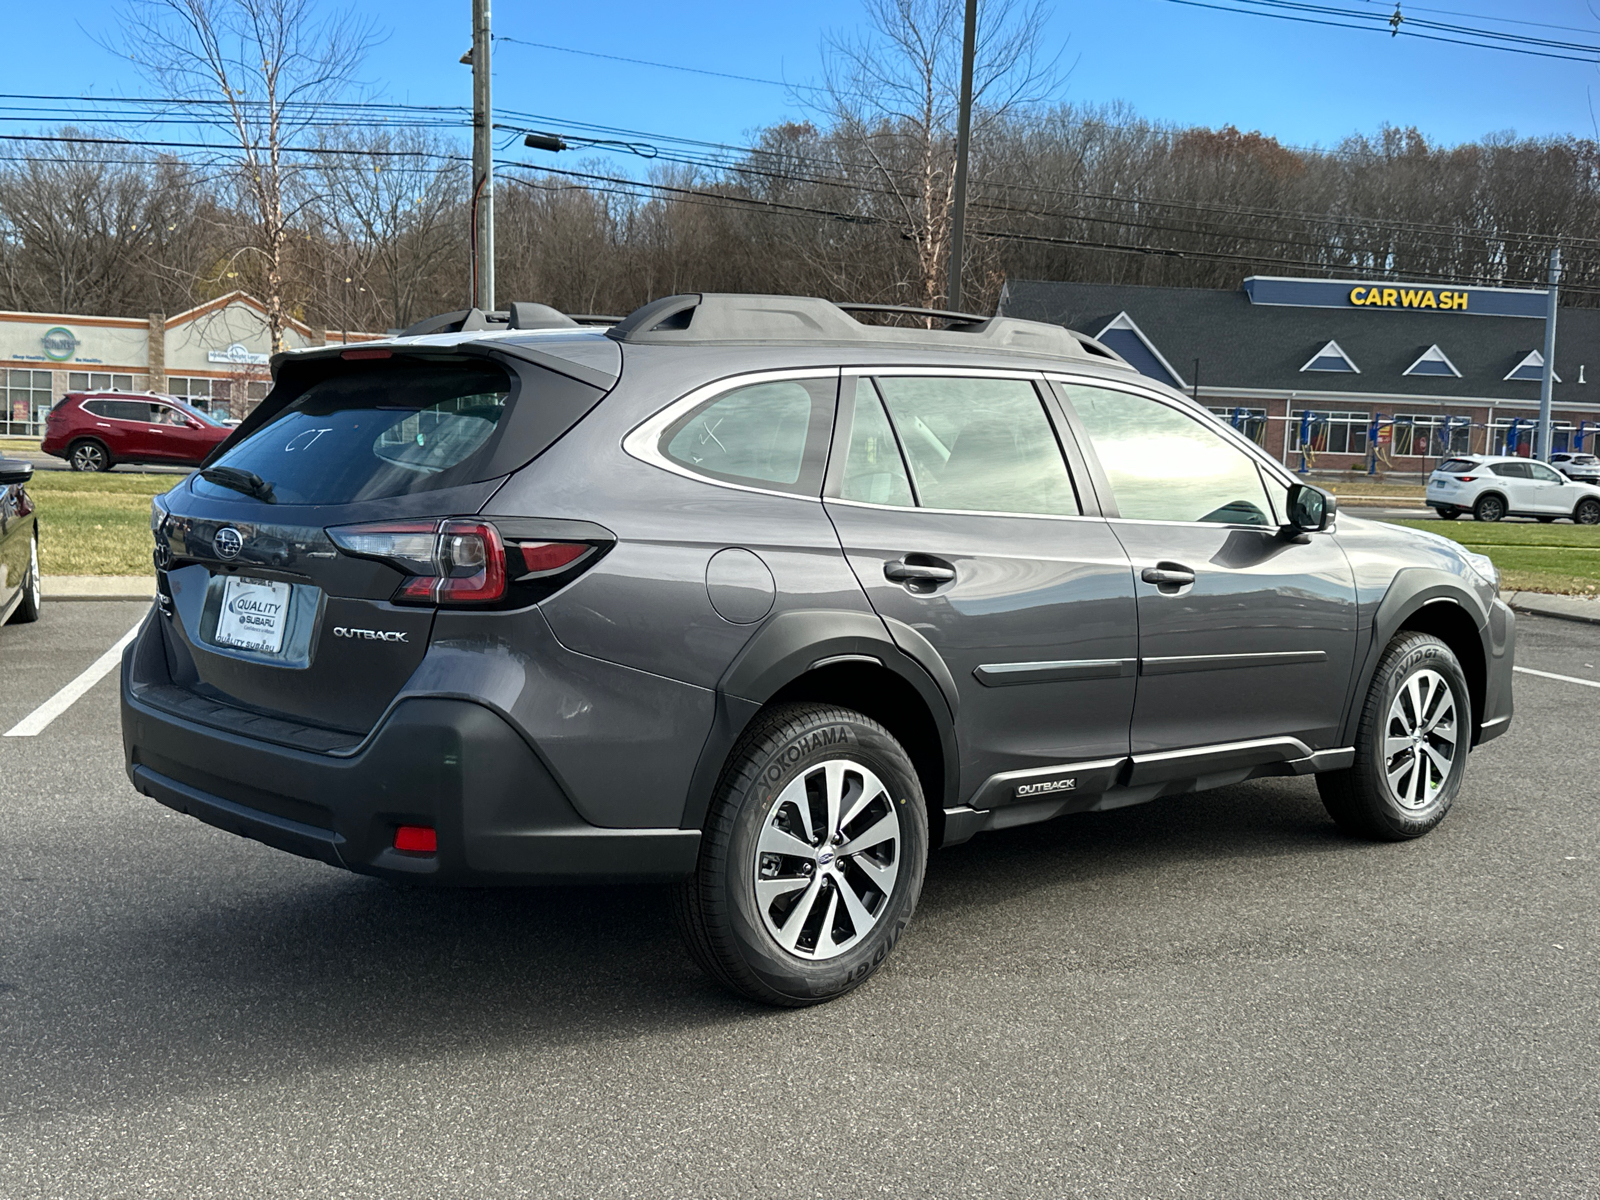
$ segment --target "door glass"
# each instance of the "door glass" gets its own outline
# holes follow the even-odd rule
[[[1491,466],[1491,471],[1498,476],[1510,478],[1529,478],[1530,474],[1527,463],[1498,463]]]
[[[1155,521],[1208,522],[1264,526],[1271,524],[1271,507],[1256,463],[1246,454],[1196,418],[1148,397],[1067,383],[1064,389],[1091,441],[1112,488],[1121,517]]]
[[[903,377],[878,379],[877,383],[909,463],[917,501],[924,507],[950,510],[1075,516],[1081,511],[1058,443],[1033,384],[1020,380]]]
[[[912,507],[914,503],[903,460],[879,398],[868,382],[863,379],[858,387],[840,494],[842,499],[900,507]]]
[[[1530,463],[1526,465],[1532,476],[1536,480],[1548,483],[1563,483],[1563,478],[1555,470],[1540,463]]]
[[[669,428],[661,439],[661,453],[689,469],[716,479],[779,490],[812,491],[810,479],[802,485],[802,474],[809,476],[807,448],[818,443],[819,434],[824,436],[838,382],[835,378],[809,380],[785,380],[742,387],[709,401]]]

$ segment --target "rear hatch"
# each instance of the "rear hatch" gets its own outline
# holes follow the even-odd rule
[[[509,474],[539,454],[597,402],[602,389],[512,356],[457,351],[425,353],[365,350],[284,363],[274,392],[202,469],[159,501],[152,518],[167,676],[131,681],[148,703],[188,718],[320,750],[353,744],[371,729],[423,659],[442,589],[458,588],[446,602],[473,605],[472,577],[472,518]]]

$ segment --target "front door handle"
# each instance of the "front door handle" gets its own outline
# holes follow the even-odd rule
[[[1140,575],[1144,582],[1155,585],[1163,589],[1192,585],[1196,579],[1195,572],[1178,564],[1168,563],[1145,568]]]
[[[883,567],[885,578],[904,585],[914,591],[931,591],[940,585],[951,582],[956,578],[956,570],[950,565],[926,555],[908,555],[903,558],[886,562]]]

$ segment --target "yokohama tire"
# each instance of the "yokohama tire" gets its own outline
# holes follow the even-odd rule
[[[784,704],[760,715],[731,753],[711,802],[696,872],[677,889],[673,915],[691,956],[710,977],[744,997],[773,1005],[799,1007],[833,999],[860,985],[881,965],[909,924],[920,894],[928,849],[928,820],[917,775],[902,747],[883,727],[858,712],[817,704]],[[864,930],[853,932],[841,897],[825,913],[841,915],[808,957],[803,942],[795,952],[784,948],[777,938],[800,930],[803,922],[776,928],[772,912],[788,903],[800,885],[763,908],[757,888],[782,888],[800,869],[815,880],[777,920],[791,920],[810,896],[811,928],[825,922],[821,898],[844,886],[845,871],[853,868],[859,881],[868,879],[847,855],[853,845],[867,841],[859,822],[870,822],[872,830],[895,826],[895,844],[889,864],[872,861],[874,872],[894,873],[886,893],[874,893],[869,881],[852,893]],[[856,822],[844,822],[842,839],[830,839],[817,820],[817,863],[784,856],[764,852],[771,838],[783,839],[784,848],[805,849],[784,832],[796,812],[784,803],[830,771],[855,781],[863,812]],[[861,906],[861,890],[876,907],[868,914]],[[828,852],[835,844],[840,852],[836,862]],[[848,794],[840,812],[850,811]],[[842,930],[839,950],[832,944]]]
[[[1475,520],[1483,522],[1493,522],[1498,521],[1506,515],[1507,508],[1503,498],[1494,494],[1486,494],[1477,500],[1473,508],[1473,515]]]
[[[1471,742],[1472,720],[1470,693],[1458,659],[1444,642],[1430,635],[1403,631],[1390,643],[1378,665],[1361,711],[1355,742],[1355,760],[1350,768],[1317,775],[1318,790],[1329,815],[1346,833],[1377,840],[1404,840],[1425,835],[1446,816],[1459,790]],[[1428,728],[1428,719],[1439,720],[1450,709],[1448,721],[1415,736],[1432,744],[1433,754],[1411,748],[1410,761],[1424,765],[1420,781],[1407,774],[1407,745],[1412,729]],[[1421,708],[1425,720],[1414,723],[1408,716],[1415,707]],[[1446,695],[1437,690],[1440,683],[1449,690]]]

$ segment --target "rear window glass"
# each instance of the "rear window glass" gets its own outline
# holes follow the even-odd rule
[[[496,434],[505,421],[513,400],[511,376],[493,363],[427,364],[403,360],[365,365],[361,370],[316,382],[275,417],[212,464],[250,471],[271,485],[277,503],[343,503],[391,497],[479,481]],[[239,494],[195,477],[196,492],[221,497]]]
[[[1444,472],[1453,473],[1461,473],[1473,471],[1479,465],[1472,461],[1463,459],[1450,459],[1441,463],[1437,469]]]
[[[816,494],[820,461],[838,385],[836,376],[822,378],[767,382],[735,389],[700,406],[665,431],[660,444],[661,453],[681,466],[715,479],[764,489]]]

